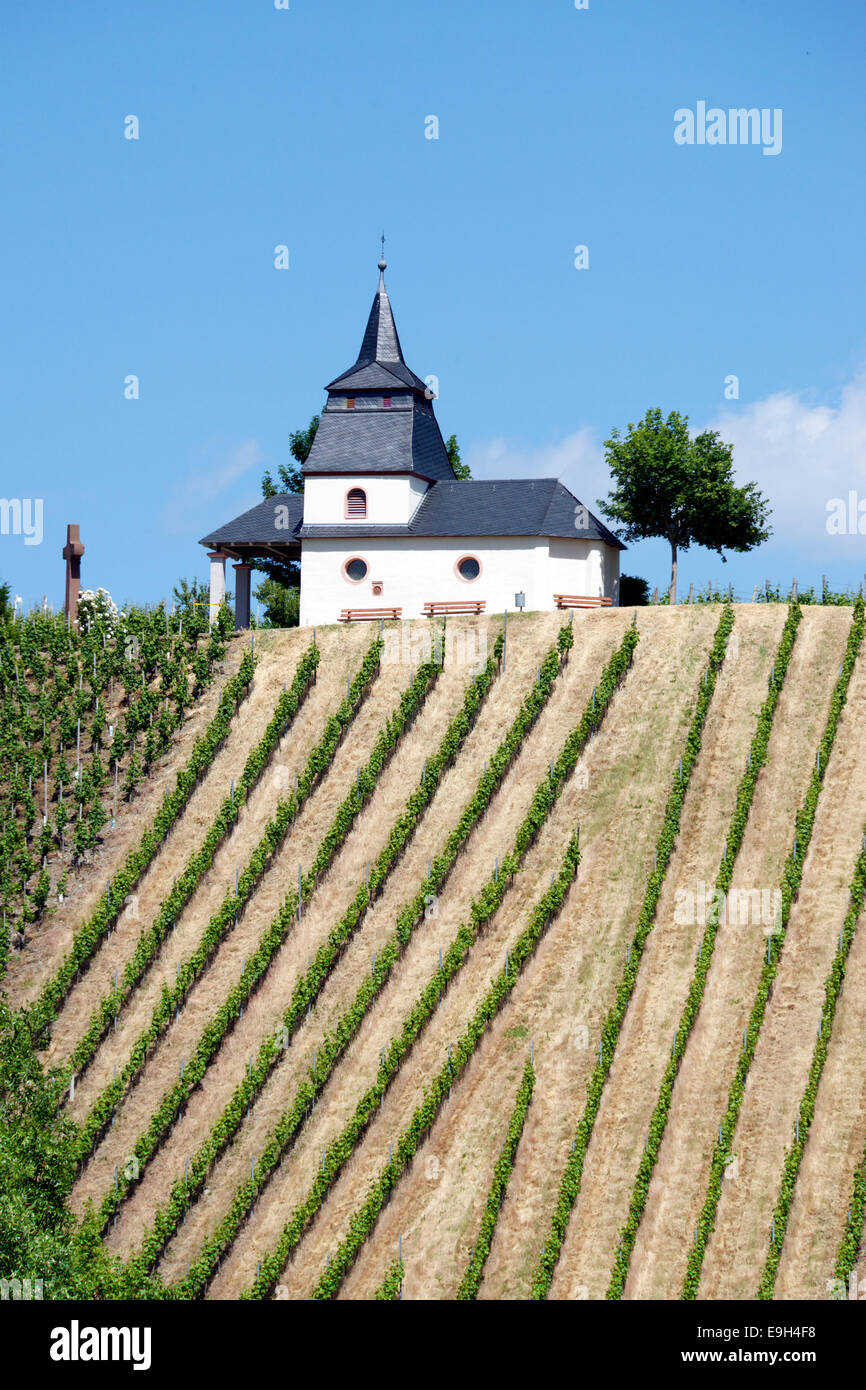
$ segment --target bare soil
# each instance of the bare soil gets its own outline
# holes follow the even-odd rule
[[[626,706],[635,718],[634,688],[652,689],[661,672],[667,688],[682,681],[683,661],[673,662],[657,637],[643,644],[625,690],[616,699],[603,730],[587,752],[588,787],[578,774],[571,779],[501,908],[478,942],[392,1085],[380,1113],[334,1187],[324,1208],[283,1277],[290,1297],[306,1295],[371,1179],[387,1158],[387,1144],[401,1133],[420,1099],[424,1081],[446,1061],[448,1045],[457,1039],[494,973],[504,965],[506,947],[515,939],[560,858],[576,820],[587,822],[611,809],[595,765],[604,766],[615,735],[611,733],[616,713]],[[377,1065],[380,1046],[396,1031],[399,1021],[435,968],[439,945],[448,943],[471,898],[471,891],[490,871],[496,853],[507,849],[538,780],[576,722],[601,666],[597,661],[594,674],[582,672],[573,698],[566,697],[578,674],[576,666],[527,741],[521,756],[459,868],[472,868],[472,883],[461,890],[462,873],[453,879],[430,940],[409,948],[399,971],[368,1018],[335,1085],[330,1086],[276,1183],[277,1203],[261,1204],[212,1290],[217,1297],[230,1297],[248,1280],[250,1259],[262,1243],[267,1249],[285,1217],[308,1186],[322,1147],[343,1124]],[[643,701],[643,718],[677,725],[676,698],[659,711]],[[571,913],[565,912],[545,942],[567,939]],[[545,998],[558,989],[559,968],[545,971]],[[691,621],[711,631],[715,619],[696,614]],[[664,619],[656,625],[656,613],[649,618],[654,628],[674,630]],[[520,988],[536,973],[534,965],[525,972]],[[590,827],[588,860],[595,845]],[[625,798],[641,799],[630,788]],[[458,909],[450,921],[451,904]]]
[[[453,1297],[475,1241],[493,1169],[502,1141],[502,1118],[513,1104],[515,1069],[521,1067],[532,1042],[537,1079],[534,1095],[482,1284],[481,1298],[526,1298],[558,1185],[558,1153],[566,1154],[586,1079],[596,1056],[601,1025],[621,971],[664,804],[699,677],[718,615],[701,615],[677,640],[677,678],[672,682],[670,628],[653,614],[642,628],[640,654],[598,737],[584,755],[588,785],[571,793],[580,798],[571,815],[580,820],[583,855],[579,876],[559,918],[550,928],[506,1006],[493,1025],[442,1114],[420,1156],[398,1190],[342,1289],[346,1298],[369,1296],[377,1266],[400,1232],[407,1265],[404,1297]],[[546,868],[556,862],[552,846],[539,843]],[[516,936],[527,916],[513,913],[512,930]],[[609,835],[610,824],[620,827],[616,842]],[[630,844],[631,854],[622,855],[622,842]],[[535,892],[547,886],[540,875]]]
[[[697,899],[702,890],[709,893],[721,866],[722,849],[786,613],[780,605],[738,608],[734,636],[738,658],[725,662],[707,718],[701,751],[684,804],[680,834],[663,889],[634,994],[628,1008],[586,1156],[582,1183],[551,1289],[551,1298],[603,1298],[609,1283],[619,1229],[626,1216],[651,1117],[694,970],[697,947],[704,930],[698,911],[689,922],[677,921],[678,893],[689,891]]]
[[[703,1002],[675,1084],[667,1125],[630,1264],[625,1298],[678,1298],[689,1250],[705,1197],[714,1141],[722,1118],[760,972],[766,940],[762,928],[729,923],[719,928]],[[796,810],[805,795],[850,627],[850,610],[806,607],[774,719],[766,764],[759,777],[733,884],[734,889],[777,888],[792,841]]]
[[[824,987],[850,900],[850,884],[866,821],[866,660],[859,660],[851,679],[847,703],[840,719],[804,867],[803,881],[787,927],[782,954],[759,1036],[734,1139],[740,1165],[740,1180],[724,1182],[714,1231],[706,1250],[700,1292],[702,1298],[748,1298],[756,1295],[764,1265],[774,1203],[777,1197],[785,1153],[793,1137],[795,1119],[808,1077],[824,996]],[[856,1094],[861,1088],[861,1063],[855,1053],[851,1089]],[[844,1207],[848,1192],[839,1193]]]
[[[426,878],[428,862],[441,849],[475,787],[487,758],[512,720],[541,660],[551,645],[562,620],[554,619],[510,626],[508,668],[497,680],[464,747],[457,765],[449,770],[391,879],[365,919],[363,926],[337,965],[309,1021],[302,1026],[280,1066],[276,1068],[264,1092],[229,1154],[218,1164],[210,1184],[209,1196],[189,1218],[186,1229],[178,1235],[163,1266],[170,1277],[190,1258],[189,1249],[197,1244],[200,1229],[211,1229],[228,1204],[240,1179],[249,1171],[250,1157],[259,1151],[278,1116],[294,1096],[299,1079],[307,1073],[320,1037],[335,1027],[370,967],[371,955],[392,936],[395,920],[404,902],[413,896]],[[434,924],[427,921],[419,931],[427,934]],[[602,639],[609,647],[612,638],[607,632]],[[438,900],[441,912],[444,895]]]
[[[72,1193],[73,1208],[108,1185],[115,1164],[122,1161],[158,1106],[160,1098],[178,1079],[181,1063],[192,1053],[203,1028],[243,972],[245,958],[252,953],[285,897],[297,881],[298,864],[309,864],[339,805],[348,792],[357,770],[407,681],[406,671],[397,666],[383,666],[339,747],[329,773],[302,808],[296,824],[272,860],[253,899],[219,947],[209,966],[188,994],[179,1017],[163,1035],[119,1109],[114,1123],[88,1164]],[[137,1036],[150,1020],[152,1009],[144,998],[129,1005],[126,1022],[130,1037]],[[101,1084],[110,1079],[103,1047]],[[221,901],[230,883],[217,884],[217,901]],[[85,1077],[85,1084],[98,1073],[95,1065]],[[333,679],[323,672],[319,676],[320,683]],[[280,791],[271,785],[274,804]],[[161,978],[157,971],[150,972],[154,980]],[[244,834],[243,821],[235,833]]]
[[[862,1159],[866,1127],[866,1071],[862,1064],[864,1040],[866,1036],[866,921],[861,917],[849,956],[813,1118],[796,1185],[774,1291],[777,1299],[826,1299],[834,1271],[837,1250],[844,1233],[855,1170]],[[858,1280],[866,1275],[861,1258]]]

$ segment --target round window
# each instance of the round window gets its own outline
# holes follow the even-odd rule
[[[476,580],[480,573],[480,563],[474,556],[466,556],[461,559],[458,564],[458,572],[461,578],[467,581]]]
[[[367,573],[367,563],[362,559],[358,558],[354,558],[347,562],[345,569],[346,576],[351,580],[357,582],[362,581],[365,577]]]

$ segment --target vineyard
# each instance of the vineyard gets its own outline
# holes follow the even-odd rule
[[[45,1278],[45,1297],[188,1299],[824,1299],[845,1297],[860,1273],[866,1194],[866,1077],[859,1059],[866,1020],[866,620],[862,603],[721,602],[232,633],[228,621],[137,610],[78,632],[36,613],[0,630],[0,947],[4,1189],[13,1190],[21,1256],[4,1278]],[[63,1232],[63,1251],[33,1259],[46,1232]]]

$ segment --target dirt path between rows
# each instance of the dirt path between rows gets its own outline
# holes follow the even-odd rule
[[[619,1228],[625,1220],[652,1112],[693,974],[698,943],[704,931],[697,899],[710,891],[719,871],[724,842],[785,617],[782,606],[739,607],[731,643],[737,655],[726,660],[709,710],[700,754],[684,804],[680,835],[665,881],[634,994],[628,1008],[586,1156],[581,1187],[551,1287],[550,1297],[603,1299],[609,1283]],[[693,913],[683,900],[686,893],[692,894]]]
[[[218,811],[271,720],[284,684],[290,685],[303,648],[298,643],[290,661],[281,652],[263,655],[257,668],[253,691],[222,752],[218,753],[207,774],[144,877],[114,932],[100,947],[91,968],[71,992],[52,1029],[49,1064],[66,1061],[85,1032],[93,1014],[134,953],[140,935],[149,929],[177,878],[200,847]],[[245,865],[251,848],[257,843],[275,802],[276,788],[267,772],[252,792],[231,834],[226,838],[158,956],[129,1003],[120,1013],[117,1029],[102,1042],[86,1074],[79,1078],[71,1114],[79,1121],[112,1074],[114,1065],[126,1058],[141,1025],[133,1026],[132,1019],[152,1010],[164,979],[175,975],[176,963],[193,951],[204,924],[222,900],[237,865]],[[289,760],[299,765],[315,741],[317,725],[337,706],[346,686],[323,678],[310,692],[276,757],[280,761],[297,748],[298,756]],[[333,652],[323,652],[323,664],[344,664],[343,650],[332,642]]]
[[[704,998],[675,1083],[669,1117],[630,1265],[625,1298],[678,1299],[693,1234],[705,1197],[713,1145],[724,1110],[761,966],[765,940],[762,926],[727,924],[719,928]],[[805,608],[774,720],[766,764],[759,778],[735,874],[733,889],[777,888],[792,839],[795,813],[805,794],[850,627],[850,612],[841,609]]]
[[[401,1232],[407,1266],[404,1297],[453,1298],[473,1247],[514,1089],[514,1073],[532,1040],[537,1081],[508,1194],[501,1212],[480,1296],[500,1299],[525,1298],[555,1195],[559,1144],[572,1129],[579,1096],[597,1050],[600,1029],[634,924],[634,904],[651,862],[657,826],[705,656],[719,615],[693,615],[687,630],[673,639],[671,624],[654,613],[641,616],[642,639],[633,671],[577,772],[573,818],[581,820],[581,871],[559,918],[552,925],[437,1122],[419,1160],[405,1179],[344,1286],[343,1297],[365,1297],[375,1283],[376,1267]],[[542,892],[565,844],[551,838],[540,849],[536,894]],[[512,916],[515,936],[526,921],[527,911]],[[631,854],[622,856],[622,843],[629,843]]]
[[[305,1295],[372,1177],[387,1157],[387,1144],[403,1130],[419,1100],[425,1079],[445,1062],[448,1045],[458,1037],[495,972],[503,967],[506,951],[556,867],[576,821],[584,818],[601,798],[587,789],[585,776],[576,774],[566,787],[497,915],[487,927],[395,1080],[380,1113],[332,1191],[321,1218],[317,1220],[284,1276],[291,1297]],[[495,858],[507,849],[539,779],[577,721],[604,659],[600,657],[593,672],[570,671],[532,735],[463,862],[450,887],[431,936],[409,949],[398,976],[366,1021],[341,1080],[325,1098],[313,1122],[287,1165],[280,1205],[284,1208],[306,1191],[324,1135],[330,1135],[352,1109],[358,1094],[375,1072],[380,1044],[391,1036],[435,968],[439,945],[447,945]],[[270,1232],[256,1216],[238,1246],[234,1277],[227,1268],[213,1290],[217,1296],[233,1296],[232,1277],[245,1279],[251,1250],[260,1231],[269,1245],[281,1212],[270,1209]],[[647,674],[662,665],[671,670],[661,642],[644,643],[628,682],[652,684]],[[629,697],[621,692],[586,760],[589,786],[595,788],[594,759],[606,759],[608,724]],[[555,987],[555,977],[548,977],[548,988]]]
[[[277,1029],[297,980],[363,884],[367,865],[375,861],[387,840],[392,824],[404,807],[409,792],[420,781],[425,761],[433,755],[462,702],[474,668],[467,665],[446,665],[427,698],[423,710],[380,777],[375,794],[355,824],[334,863],[306,905],[300,931],[291,932],[273,962],[249,1009],[225,1042],[208,1074],[207,1083],[196,1092],[183,1118],[150,1167],[143,1183],[125,1209],[115,1234],[118,1249],[137,1242],[151,1210],[167,1196],[186,1159],[220,1115],[243,1074],[248,1059],[256,1056],[263,1038]],[[291,1061],[300,1063],[303,1053],[296,1040],[291,1047]],[[413,672],[407,667],[402,678],[407,684]],[[237,1141],[230,1152],[237,1154]]]
[[[261,1151],[264,1139],[283,1109],[293,1099],[299,1079],[307,1073],[320,1037],[335,1026],[370,968],[371,954],[389,940],[402,904],[415,894],[426,876],[428,860],[440,850],[476,785],[490,752],[496,747],[532,683],[537,666],[551,646],[562,621],[552,615],[548,621],[510,626],[508,668],[497,680],[454,767],[450,768],[398,867],[334,971],[310,1020],[301,1027],[290,1051],[274,1073],[232,1150],[216,1167],[207,1194],[169,1250],[162,1272],[173,1278],[200,1243],[202,1232],[211,1230],[230,1201],[239,1180],[249,1171],[250,1156]],[[600,636],[598,624],[589,623],[586,630],[596,636],[585,645],[588,651],[600,642],[607,651],[610,635]],[[440,913],[462,869],[459,860],[439,901]],[[428,938],[435,925],[431,920],[418,929]],[[571,658],[573,668],[581,665],[581,656]],[[428,939],[427,951],[439,948]]]
[[[297,880],[298,864],[309,865],[339,806],[354,781],[357,766],[364,761],[382,725],[395,706],[411,676],[401,665],[382,666],[336,754],[328,775],[304,805],[295,826],[276,853],[254,897],[221,944],[213,960],[188,995],[178,1018],[165,1033],[118,1110],[116,1119],[73,1189],[72,1204],[76,1210],[90,1196],[96,1197],[109,1185],[115,1164],[122,1162],[148,1123],[163,1094],[177,1082],[181,1063],[190,1056],[206,1023],[213,1017],[231,987],[241,977],[245,958],[254,951],[262,935]],[[137,1032],[145,1027],[152,1012],[143,998],[130,1006],[127,1024]],[[319,682],[327,679],[325,671],[320,673]]]
[[[776,1299],[826,1299],[835,1269],[836,1254],[845,1229],[855,1170],[861,1160],[866,1136],[866,1068],[862,1065],[866,1032],[866,915],[862,914],[850,952],[812,1122],[797,1181],[776,1281]],[[866,1267],[861,1257],[858,1280],[866,1278]]]
[[[785,1153],[792,1139],[796,1114],[808,1077],[824,996],[824,987],[850,900],[849,885],[866,823],[866,659],[859,659],[852,677],[821,794],[799,894],[791,912],[778,969],[761,1028],[733,1143],[740,1165],[739,1181],[724,1182],[715,1227],[706,1251],[700,1289],[700,1298],[755,1298],[761,1277]],[[859,1089],[862,1053],[853,1059],[852,1091]]]

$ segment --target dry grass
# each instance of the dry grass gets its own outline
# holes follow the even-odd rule
[[[715,607],[637,610],[641,636],[633,668],[494,918],[490,921],[395,1078],[381,1107],[281,1277],[289,1298],[305,1298],[557,867],[575,822],[581,822],[582,867],[562,909],[479,1047],[340,1290],[349,1299],[369,1299],[403,1238],[404,1298],[453,1299],[476,1235],[531,1038],[538,1080],[480,1295],[488,1299],[527,1298],[596,1054],[599,1032],[623,970],[674,769],[720,612]],[[651,1110],[696,959],[699,924],[677,925],[675,891],[713,880],[785,612],[783,607],[737,607],[738,657],[725,664],[687,797],[681,830],[587,1153],[581,1189],[550,1295],[555,1298],[604,1297]],[[734,1142],[740,1180],[724,1184],[701,1297],[754,1297],[786,1144],[805,1083],[824,984],[848,903],[848,885],[866,816],[866,660],[855,670]],[[438,914],[419,927],[225,1260],[208,1296],[235,1299],[311,1184],[323,1150],[342,1129],[497,859],[508,851],[538,782],[578,719],[631,610],[575,614],[576,643],[545,711],[439,894]],[[489,649],[502,618],[448,620],[451,659],[242,1017],[122,1210],[108,1246],[127,1257],[238,1085],[249,1058],[276,1025],[311,955],[343,914],[436,749],[476,668],[461,660],[469,631],[485,633]],[[178,1279],[220,1221],[318,1050],[353,998],[404,904],[420,888],[563,622],[560,614],[510,617],[507,671],[496,681],[456,764],[448,773],[387,883],[167,1249],[159,1271]],[[298,862],[306,866],[423,653],[424,622],[394,625],[388,655],[323,784],[314,792],[235,927],[163,1035],[72,1191],[77,1212],[108,1188],[297,877]],[[721,927],[702,1006],[676,1082],[668,1123],[633,1255],[626,1297],[676,1299],[765,945],[762,925]],[[778,1298],[825,1297],[866,1124],[866,1082],[857,1062],[866,1025],[866,928],[855,939],[776,1285]],[[260,838],[285,779],[301,769],[375,633],[373,625],[317,630],[323,656],[318,682],[236,826],[126,1009],[77,1086],[72,1113],[80,1120],[148,1023],[164,982],[169,985]],[[850,609],[805,609],[736,870],[735,887],[773,889],[789,848],[850,625]],[[94,1009],[196,847],[250,752],[312,635],[307,631],[256,634],[260,661],[251,700],[138,890],[138,919],[130,915],[100,948],[92,969],[77,982],[56,1023],[48,1060],[69,1057]],[[5,989],[16,1003],[34,997],[159,802],[239,661],[240,641],[155,776],[121,817],[90,872],[79,875],[64,906],[10,970]]]
[[[786,1150],[793,1136],[795,1119],[807,1080],[824,998],[824,987],[850,900],[849,886],[866,822],[866,661],[856,665],[838,728],[803,873],[803,882],[790,916],[777,975],[769,999],[732,1145],[739,1161],[739,1178],[724,1183],[715,1228],[706,1251],[700,1293],[703,1298],[748,1298],[756,1295],[766,1255],[773,1209]],[[852,1098],[862,1090],[862,1042],[848,1058]],[[839,1234],[844,1218],[850,1186],[840,1183],[835,1206]],[[851,1108],[847,1095],[842,1108]]]
[[[72,1192],[73,1208],[106,1189],[116,1163],[123,1161],[159,1103],[160,1097],[177,1081],[181,1063],[188,1057],[202,1030],[242,972],[244,958],[252,953],[296,879],[298,864],[309,864],[338,806],[350,789],[356,770],[407,681],[407,672],[398,666],[382,667],[336,754],[329,773],[302,808],[296,824],[272,860],[255,895],[217,951],[207,969],[190,991],[178,1019],[166,1031],[118,1110],[115,1123],[96,1150]],[[95,1087],[110,1081],[109,1060],[116,1038],[112,1033],[84,1080],[82,1106],[90,1099]],[[146,988],[130,1005],[126,1019],[126,1036],[131,1040],[145,1027],[152,1013],[153,1001]],[[338,701],[345,688],[341,655],[330,673],[322,672],[318,683],[332,690],[331,698]],[[221,883],[211,876],[212,911],[235,879],[230,873]],[[167,968],[161,960],[147,981],[150,989],[157,990]],[[275,804],[280,794],[270,778],[264,778]],[[197,894],[196,902],[202,928],[206,919]],[[235,836],[245,835],[245,822],[241,819]],[[348,667],[354,670],[358,660],[349,660]]]
[[[121,975],[142,933],[147,930],[191,855],[198,850],[223,802],[270,721],[284,684],[290,684],[306,643],[293,642],[291,653],[279,649],[260,656],[253,689],[226,742],[157,856],[142,879],[131,906],[97,954],[91,968],[71,992],[52,1029],[52,1041],[45,1060],[53,1066],[69,1057],[103,996],[111,989],[116,969]],[[150,1016],[164,979],[174,978],[176,963],[192,952],[210,915],[220,903],[237,865],[243,866],[260,836],[276,800],[273,778],[266,774],[254,789],[234,829],[217,852],[214,861],[135,996],[134,1005],[123,1010],[117,1031],[104,1041],[86,1076],[80,1080],[72,1113],[79,1120],[110,1076],[115,1063],[126,1057],[144,1016]],[[310,693],[274,761],[289,764],[292,776],[319,736],[322,723],[340,702],[342,667],[356,656],[332,642],[323,652],[323,661],[333,672],[331,679],[322,679]]]
[[[777,1277],[776,1299],[826,1299],[829,1282],[834,1276],[836,1253],[843,1235],[855,1169],[862,1159],[866,1120],[866,1071],[861,1064],[866,1033],[866,923],[861,919],[847,962],[845,981],[838,1005],[829,1049],[818,1093],[814,1116],[799,1173]]]
[[[405,900],[413,894],[426,875],[428,860],[440,849],[476,784],[486,759],[513,718],[537,666],[549,648],[560,623],[555,619],[511,626],[507,672],[495,684],[466,743],[457,765],[448,771],[432,803],[408,847],[399,867],[363,923],[363,928],[340,960],[310,1020],[300,1029],[289,1053],[277,1069],[231,1154],[218,1165],[211,1184],[211,1212],[200,1217],[209,1227],[233,1192],[239,1177],[249,1169],[249,1157],[260,1149],[269,1127],[294,1094],[299,1076],[307,1071],[320,1036],[336,1024],[370,966],[371,956],[393,933],[395,918]],[[171,1250],[166,1273],[183,1267],[183,1254],[190,1242],[185,1231]],[[425,922],[424,933],[435,924]],[[189,1217],[188,1229],[196,1218]]]
[[[461,703],[473,670],[468,665],[451,664],[437,680],[416,723],[401,742],[379,780],[375,794],[355,824],[329,872],[325,875],[305,908],[301,929],[290,934],[274,961],[250,1008],[226,1041],[208,1075],[208,1084],[195,1095],[183,1119],[154,1163],[148,1177],[118,1224],[117,1241],[139,1239],[142,1219],[155,1202],[163,1200],[190,1150],[191,1136],[205,1134],[222,1111],[244,1070],[248,1057],[256,1054],[263,1038],[277,1027],[298,978],[354,897],[365,876],[366,865],[374,861],[384,846],[392,824],[404,807],[409,790],[419,782],[425,760],[433,754]],[[411,670],[392,668],[401,685],[411,678]],[[294,1043],[290,1060],[298,1059],[303,1051]],[[257,1119],[268,1114],[268,1105],[256,1108]]]
[[[508,1113],[515,1072],[533,1039],[537,1082],[514,1171],[486,1269],[481,1297],[525,1298],[556,1191],[560,1162],[576,1120],[576,1110],[634,921],[636,896],[651,861],[653,840],[702,666],[718,615],[695,612],[685,634],[660,611],[645,615],[636,665],[529,858],[525,894],[502,907],[495,951],[481,949],[480,973],[484,986],[502,962],[506,940],[515,940],[558,861],[574,822],[580,821],[583,856],[580,873],[558,920],[552,925],[438,1121],[420,1159],[406,1177],[345,1285],[345,1297],[363,1296],[396,1235],[403,1233],[406,1297],[452,1297],[468,1260],[501,1139],[497,1113]],[[459,1023],[465,1021],[471,1007],[464,988]],[[663,688],[664,702],[653,695]]]
[[[710,889],[719,871],[721,852],[785,616],[781,605],[739,609],[735,628],[738,656],[723,667],[706,722],[701,751],[685,800],[678,842],[662,889],[655,920],[622,1029],[587,1152],[582,1183],[551,1289],[551,1298],[605,1298],[619,1229],[626,1217],[635,1176],[670,1049],[693,974],[698,942],[704,930],[696,914],[691,925],[676,922],[677,892],[682,889],[697,893],[700,882]]]
[[[591,657],[586,647],[576,646],[589,659],[581,666],[573,662],[556,696],[526,742],[522,754],[460,864],[440,904],[439,916],[409,948],[398,972],[365,1022],[340,1077],[335,1078],[276,1185],[280,1208],[291,1207],[308,1186],[316,1159],[327,1139],[344,1123],[360,1090],[375,1073],[380,1046],[390,1038],[437,964],[439,947],[448,945],[476,890],[492,870],[495,856],[504,854],[529,803],[535,785],[577,721],[613,643],[609,641]],[[594,773],[594,759],[603,760],[610,741],[605,731],[595,742],[588,761],[589,789],[576,775],[562,794],[556,808],[494,920],[487,927],[391,1087],[381,1111],[334,1188],[323,1211],[284,1276],[291,1297],[307,1294],[327,1254],[387,1154],[387,1144],[403,1130],[420,1098],[425,1078],[439,1067],[485,989],[492,974],[503,965],[506,950],[549,877],[578,818],[591,822],[606,798]],[[238,1262],[244,1278],[257,1238],[270,1243],[279,1209],[274,1203],[267,1223],[258,1212],[238,1246],[237,1255],[214,1288],[217,1296],[232,1296]],[[656,641],[643,645],[630,680],[639,683],[643,672],[661,665],[670,673]],[[556,974],[548,975],[547,988],[556,988]],[[615,704],[628,700],[624,693]]]
[[[678,1298],[690,1245],[705,1196],[713,1145],[721,1121],[760,973],[765,938],[743,944],[743,928],[729,924],[719,929],[704,999],[675,1084],[668,1121],[632,1257],[625,1292],[627,1298]],[[767,763],[758,780],[752,808],[736,867],[734,888],[778,885],[792,840],[795,812],[804,797],[850,626],[850,611],[807,607],[804,614],[771,732]]]

